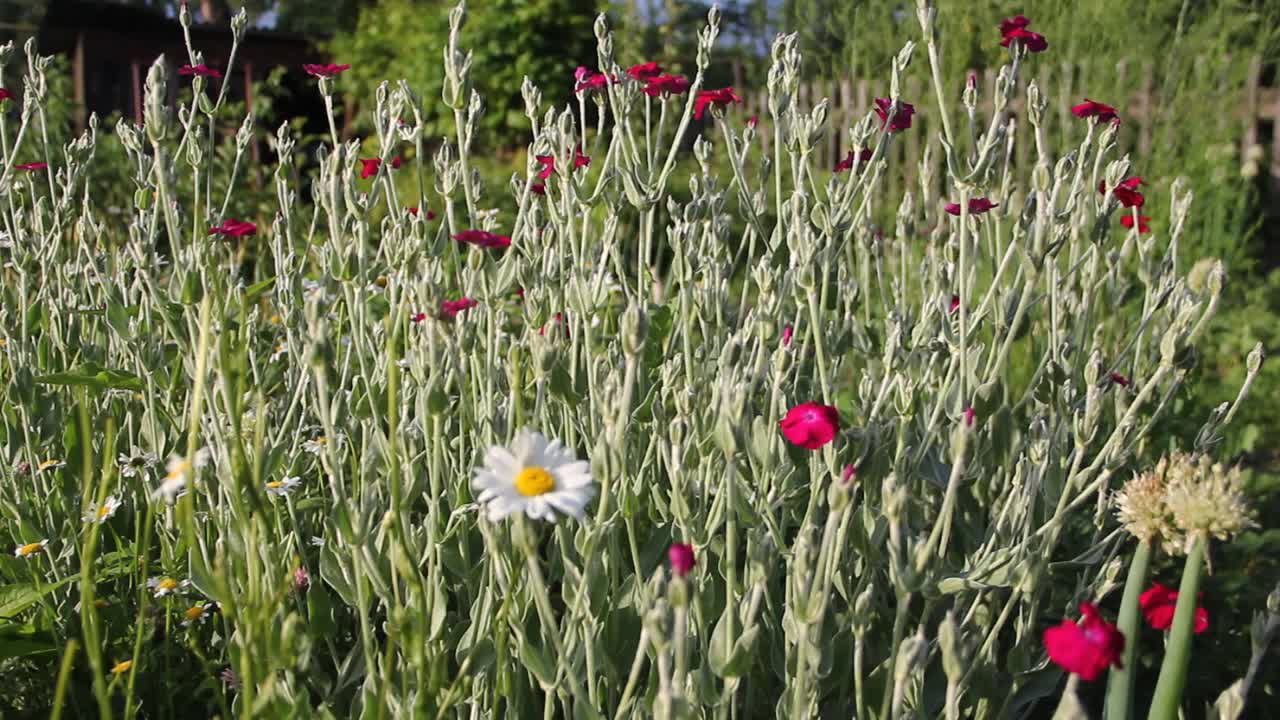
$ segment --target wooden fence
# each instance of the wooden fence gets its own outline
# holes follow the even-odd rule
[[[1224,73],[1213,94],[1217,107],[1175,108],[1162,104],[1155,67],[1148,63],[1136,67],[1124,61],[1106,69],[1109,83],[1117,88],[1134,88],[1130,97],[1106,97],[1090,93],[1084,80],[1100,69],[1037,60],[1024,68],[1048,96],[1044,124],[1047,138],[1052,143],[1068,132],[1079,138],[1079,121],[1072,116],[1069,108],[1086,96],[1117,106],[1122,120],[1119,148],[1140,158],[1149,156],[1158,141],[1158,131],[1178,122],[1210,123],[1222,142],[1235,148],[1238,166],[1253,162],[1258,173],[1269,176],[1267,190],[1272,198],[1280,198],[1280,87],[1263,87],[1263,64],[1260,57],[1249,58],[1243,82]],[[845,78],[820,79],[800,86],[797,101],[805,110],[828,97],[828,132],[818,152],[818,161],[831,168],[848,151],[850,128],[872,109],[875,96],[887,94],[887,78]],[[908,183],[912,182],[927,145],[931,146],[930,161],[940,171],[942,160],[938,138],[941,128],[935,117],[935,91],[927,78],[912,74],[902,81],[902,99],[916,106],[912,129],[892,149]],[[1022,87],[1010,104],[1016,129],[1014,164],[1025,165],[1033,151],[1032,131],[1022,111],[1025,99]],[[762,140],[767,151],[773,135],[767,129],[767,92],[747,92],[739,112],[743,118],[758,114],[762,124]],[[996,70],[978,71],[980,126],[989,123]],[[958,87],[949,101],[955,133],[967,132],[967,122]],[[1229,58],[1217,58],[1217,68],[1224,68],[1233,61]]]

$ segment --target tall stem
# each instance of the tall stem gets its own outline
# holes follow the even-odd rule
[[[1202,561],[1207,540],[1205,533],[1201,532],[1194,538],[1192,548],[1188,553],[1179,588],[1175,613],[1148,720],[1177,720],[1190,657],[1190,649],[1193,632]]]
[[[1104,712],[1104,720],[1127,720],[1132,714],[1133,692],[1136,676],[1137,639],[1140,626],[1139,599],[1147,580],[1152,550],[1150,539],[1139,542],[1129,568],[1118,617],[1117,627],[1126,639],[1122,659],[1122,666],[1110,670]]]

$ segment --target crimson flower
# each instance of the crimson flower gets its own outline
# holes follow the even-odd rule
[[[976,410],[971,406],[964,407],[963,414],[964,420],[966,427],[971,427],[974,425],[976,418]]]
[[[530,191],[535,194],[540,195],[546,195],[546,187],[545,183],[540,182],[530,183]]]
[[[570,337],[570,329],[567,320],[562,313],[557,312],[551,321],[539,328],[539,335],[545,335],[547,324],[560,325],[564,327],[564,334],[566,338]],[[521,296],[523,300],[523,293]]]
[[[686,93],[690,87],[690,81],[682,75],[670,74],[663,74],[647,80],[641,91],[652,97],[675,95]]]
[[[1151,218],[1149,216],[1139,215],[1138,220],[1139,234],[1145,234],[1150,232],[1150,228],[1148,224]],[[1134,218],[1132,214],[1123,214],[1120,219],[1121,224],[1126,228],[1132,229],[1134,225]]]
[[[791,408],[779,423],[781,429],[787,440],[794,444],[811,450],[820,448],[833,440],[839,429],[840,421],[837,409],[833,406],[824,405],[813,401],[809,401]]]
[[[998,203],[993,203],[988,199],[984,197],[970,199],[968,202],[968,213],[971,215],[977,215],[985,213],[994,208],[998,207]],[[944,207],[945,212],[958,217],[961,213],[961,209],[959,203],[947,203]]]
[[[1048,46],[1047,42],[1041,34],[1027,30],[1031,21],[1023,15],[1018,15],[1002,21],[1001,26],[1002,40],[1001,45],[1008,48],[1013,41],[1019,41],[1029,52],[1036,53],[1044,51]]]
[[[327,64],[303,64],[303,70],[314,77],[323,78],[331,78],[336,76],[347,70],[351,67],[350,64],[337,64],[329,63]]]
[[[1123,387],[1128,387],[1130,384],[1130,380],[1124,375],[1118,372],[1113,371],[1109,373],[1109,379],[1114,383]]]
[[[0,87],[0,101],[11,99],[15,98],[16,96],[13,92],[5,88]]]
[[[749,127],[753,128],[757,127],[759,120],[758,115],[753,115],[747,118],[746,125]]]
[[[1112,106],[1085,98],[1083,102],[1072,106],[1071,111],[1076,117],[1082,118],[1097,117],[1099,122],[1118,119],[1118,115],[1116,109]]]
[[[961,303],[959,295],[953,294],[950,299],[949,304],[949,313],[955,313],[959,308]]]
[[[511,242],[510,237],[486,231],[474,229],[468,229],[453,235],[453,239],[465,243],[488,248],[504,248],[509,246]]]
[[[662,68],[655,60],[642,63],[627,68],[626,73],[633,78],[640,81],[650,81],[656,78],[662,74]]]
[[[782,331],[782,343],[784,347],[789,346],[792,340],[794,330],[792,324],[787,324]]]
[[[555,170],[555,159],[554,155],[537,155],[536,160],[543,166],[538,175],[539,180],[544,180],[551,176]],[[580,147],[575,148],[574,165],[575,169],[589,165],[591,160],[589,156],[585,156],[582,152]]]
[[[846,156],[834,166],[833,172],[838,173],[846,170],[850,170],[862,163],[869,161],[872,157],[873,153],[870,148],[865,148],[857,152],[851,149]]]
[[[856,476],[857,468],[853,463],[847,463],[843,468],[841,474],[841,481],[846,484]]]
[[[425,312],[418,312],[410,317],[411,322],[415,323],[419,323],[424,322],[427,316]]]
[[[707,107],[713,105],[723,107],[732,103],[742,103],[742,98],[736,94],[732,87],[700,91],[695,99],[695,111],[694,115],[696,119],[701,119]]]
[[[912,117],[915,111],[914,106],[908,103],[899,101],[897,110],[890,123],[889,116],[894,104],[890,97],[875,98],[875,112],[883,123],[888,123],[888,128],[890,132],[908,129],[912,126]]]
[[[692,545],[683,543],[673,543],[668,550],[668,559],[671,566],[672,573],[677,577],[684,578],[692,569],[696,563],[694,552]]]
[[[220,225],[211,227],[208,234],[213,234],[220,235],[227,238],[238,238],[255,235],[257,230],[256,224],[248,221],[244,221],[234,218],[226,218]]]
[[[1140,607],[1148,623],[1153,629],[1166,630],[1171,626],[1175,612],[1178,591],[1159,582],[1153,582],[1152,586],[1141,594],[1139,600]],[[1209,623],[1208,611],[1202,606],[1198,605],[1195,610],[1194,633],[1198,634],[1207,630]]]
[[[451,320],[456,318],[459,313],[472,308],[478,305],[478,300],[464,296],[456,300],[446,300],[441,303],[440,314],[442,318]]]
[[[211,78],[222,78],[222,72],[203,63],[194,66],[189,64],[184,65],[179,68],[179,75],[184,76],[201,76]]]
[[[616,82],[616,78],[612,77],[600,72],[592,71],[584,66],[579,66],[575,71],[574,75],[576,82],[574,92],[579,93],[585,90],[596,91],[604,89],[612,82]]]
[[[13,165],[15,169],[32,171],[48,168],[48,163],[41,161],[35,161],[33,162],[21,163]]]
[[[360,175],[361,179],[366,179],[377,174],[382,162],[380,158],[360,159],[362,165]],[[390,166],[394,169],[399,169],[403,162],[401,156],[396,156],[390,162]]]
[[[1122,669],[1121,655],[1125,644],[1125,638],[1115,625],[1102,619],[1095,605],[1083,601],[1079,606],[1083,625],[1064,618],[1060,624],[1046,629],[1043,636],[1043,642],[1050,659],[1068,672],[1077,674],[1086,681],[1092,681],[1111,664]]]
[[[425,215],[425,220],[431,220],[436,218],[438,216],[434,212],[427,208]],[[417,206],[407,207],[407,211],[411,214],[415,216],[419,215],[420,210]]]
[[[1136,189],[1144,183],[1143,179],[1139,176],[1131,176],[1119,182],[1113,190],[1113,194],[1120,203],[1126,208],[1141,207],[1145,202],[1145,197]],[[1099,193],[1106,194],[1105,181],[1100,181],[1098,187]]]

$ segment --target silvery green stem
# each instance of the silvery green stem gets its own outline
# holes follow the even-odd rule
[[[1208,537],[1206,532],[1200,531],[1192,538],[1178,591],[1176,607],[1149,714],[1147,720],[1177,720],[1182,703],[1183,689],[1188,669],[1195,622],[1195,610],[1197,605],[1202,561],[1207,549]]]
[[[1138,669],[1136,665],[1139,632],[1141,628],[1139,598],[1145,588],[1152,551],[1152,542],[1140,539],[1131,561],[1117,618],[1117,627],[1126,639],[1120,665],[1109,671],[1104,720],[1127,720],[1132,715],[1133,693]]]

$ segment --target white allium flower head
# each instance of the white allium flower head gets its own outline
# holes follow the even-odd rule
[[[477,469],[471,485],[480,503],[485,506],[490,521],[497,521],[513,513],[523,512],[532,518],[554,522],[560,514],[582,519],[586,504],[595,496],[596,490],[588,462],[577,459],[573,451],[563,446],[559,440],[549,440],[540,433],[526,428],[519,431],[509,447],[493,446],[486,452],[483,465]]]

